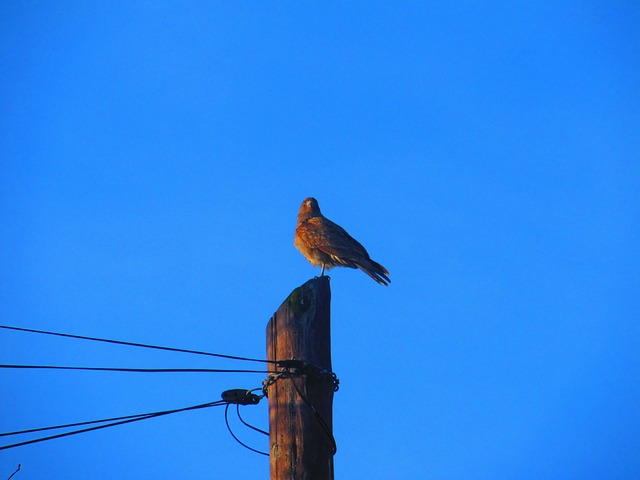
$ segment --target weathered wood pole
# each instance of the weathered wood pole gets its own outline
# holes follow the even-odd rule
[[[310,373],[304,375],[282,376],[268,387],[270,438],[270,480],[334,480],[333,466],[332,415],[334,384],[329,377]],[[267,359],[272,360],[301,360],[331,372],[330,313],[330,286],[328,276],[314,278],[294,290],[269,321],[267,328]]]

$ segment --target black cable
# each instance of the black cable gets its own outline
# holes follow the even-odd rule
[[[11,480],[15,475],[19,471],[21,470],[22,466],[20,463],[17,468],[10,476],[7,480]]]
[[[247,423],[242,417],[240,413],[240,404],[237,404],[237,415],[241,422],[246,426],[257,432],[261,433],[267,436],[269,436],[269,432],[263,430]]]
[[[67,428],[98,423],[102,423],[107,422],[147,416],[149,414],[138,414],[126,416],[116,417],[106,419],[96,420],[60,425],[45,427],[36,428],[18,431],[0,433],[0,437],[25,434],[57,429]]]
[[[291,381],[295,389],[305,404],[309,407],[312,412],[332,444],[332,453],[334,456],[337,452],[337,445],[335,439],[331,430],[327,424],[317,411],[315,407],[311,404],[303,394],[297,385],[295,381],[295,377],[291,377]]]
[[[95,367],[58,366],[36,365],[26,365],[4,364],[0,364],[0,368],[15,369],[44,369],[67,370],[100,371],[132,372],[139,373],[258,373],[263,374],[276,373],[266,370],[254,370],[232,369],[151,369],[129,368]]]
[[[259,359],[229,355],[177,348],[158,346],[154,345],[130,342],[84,336],[46,331],[9,326],[0,325],[0,328],[18,331],[33,333],[51,335],[86,340],[102,342],[123,345],[147,348],[186,353],[238,360],[247,361],[267,363],[277,363],[276,361]]]
[[[228,419],[228,411],[230,403],[229,405],[228,403],[225,409],[225,421],[227,428],[229,432],[236,441],[241,445],[249,450],[262,455],[269,456],[269,454],[268,453],[257,450],[247,445],[240,440],[238,438],[233,432],[230,426]]]
[[[0,437],[25,434],[57,429],[69,428],[74,427],[99,423],[111,422],[133,418],[146,417],[160,412],[153,412],[151,413],[137,414],[117,417],[73,423],[53,426],[36,428],[18,431],[10,432],[0,433]]]
[[[0,446],[0,450],[3,450],[26,445],[54,439],[101,429],[133,422],[157,417],[185,411],[207,408],[217,406],[228,405],[228,403],[224,401],[217,401],[178,409],[143,414],[132,418],[131,418],[106,424],[50,436],[4,446]]]

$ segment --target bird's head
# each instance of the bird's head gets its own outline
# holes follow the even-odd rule
[[[308,197],[303,201],[299,211],[298,218],[298,224],[310,218],[322,215],[321,214],[320,209],[318,203],[316,199],[312,197]]]

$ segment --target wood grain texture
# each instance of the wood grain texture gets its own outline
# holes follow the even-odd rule
[[[332,431],[332,409],[334,385],[330,379],[304,375],[290,378],[281,378],[268,387],[270,430],[270,462],[271,480],[333,480],[333,445],[312,410],[303,400],[292,382],[296,382],[297,387]],[[328,277],[316,277],[294,290],[269,321],[267,328],[267,359],[272,360],[300,360],[314,364],[331,372],[330,313],[331,292]]]

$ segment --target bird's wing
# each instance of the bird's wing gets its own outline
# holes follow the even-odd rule
[[[337,259],[346,260],[359,260],[363,258],[369,258],[369,255],[364,247],[346,232],[342,227],[323,217],[312,217],[298,226],[297,231],[298,236],[311,248],[316,248]]]

